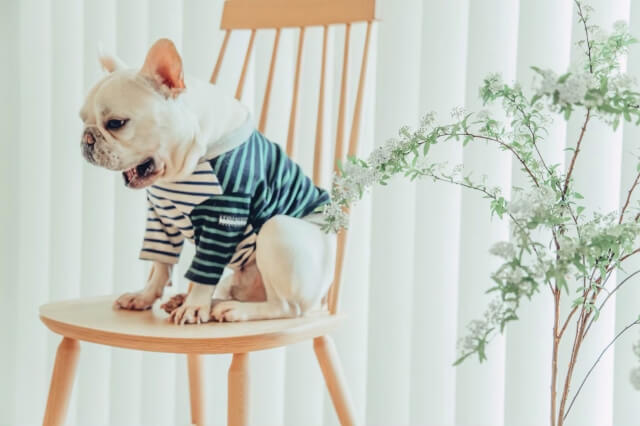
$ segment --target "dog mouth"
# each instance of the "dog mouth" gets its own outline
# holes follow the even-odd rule
[[[153,158],[148,158],[136,166],[123,171],[122,173],[124,180],[125,186],[132,188],[141,188],[150,185],[155,179],[155,178],[161,174],[163,168],[159,166]]]

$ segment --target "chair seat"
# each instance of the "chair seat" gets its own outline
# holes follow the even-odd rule
[[[335,328],[345,318],[341,315],[331,315],[326,312],[319,312],[296,318],[227,323],[210,322],[205,324],[178,326],[171,323],[167,320],[168,315],[159,309],[157,303],[152,310],[142,311],[114,310],[112,305],[116,295],[77,299],[46,304],[40,307],[40,318],[51,331],[70,338],[105,345],[139,350],[172,353],[192,353],[205,354],[240,353],[272,348],[290,344],[324,335]]]

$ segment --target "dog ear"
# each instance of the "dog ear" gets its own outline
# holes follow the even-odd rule
[[[105,52],[101,43],[98,46],[98,59],[102,67],[106,72],[111,73],[115,71],[127,68],[126,64],[120,59],[116,56]]]
[[[185,89],[183,74],[182,60],[175,47],[172,41],[165,39],[160,39],[153,44],[148,53],[140,73],[148,77],[150,77],[158,83],[164,88],[168,89],[169,96],[175,97]]]

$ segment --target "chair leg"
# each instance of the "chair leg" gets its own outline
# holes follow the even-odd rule
[[[328,336],[322,336],[314,339],[314,349],[336,412],[341,425],[348,426],[355,424],[355,408],[349,393],[347,385],[338,355],[332,339]]]
[[[203,389],[203,379],[202,356],[198,354],[188,354],[187,359],[189,386],[191,418],[191,423],[198,426],[205,426],[205,419],[203,399],[204,390]]]
[[[227,421],[229,426],[248,426],[250,417],[249,404],[250,393],[249,392],[250,381],[249,368],[249,357],[248,353],[234,353],[228,373],[228,417]]]
[[[77,340],[64,337],[58,347],[50,385],[47,403],[43,423],[44,426],[58,426],[64,424],[66,416],[74,379],[80,346]]]

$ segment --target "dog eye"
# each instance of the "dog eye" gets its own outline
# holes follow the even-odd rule
[[[119,129],[125,125],[128,120],[124,119],[110,119],[112,120],[108,120],[105,127],[109,130],[115,130]]]

